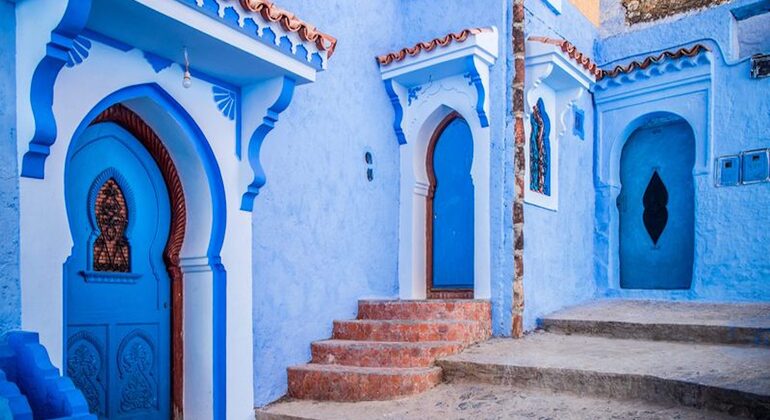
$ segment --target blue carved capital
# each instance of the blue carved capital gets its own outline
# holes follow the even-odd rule
[[[398,95],[395,90],[392,79],[388,79],[384,81],[385,88],[394,109],[394,120],[393,127],[400,146],[407,143],[405,135],[402,127],[403,121],[404,111]]]
[[[54,85],[59,73],[63,67],[72,61],[71,53],[75,48],[75,40],[85,27],[91,8],[92,0],[70,0],[60,21],[51,33],[51,40],[46,46],[46,54],[38,64],[34,72],[31,85],[30,98],[35,126],[35,131],[28,150],[23,157],[21,172],[22,176],[42,179],[44,175],[44,164],[56,137],[56,124],[53,112],[53,97]]]
[[[484,84],[476,64],[476,60],[472,56],[466,58],[466,66],[467,72],[465,76],[469,81],[469,85],[475,86],[477,93],[476,111],[479,117],[481,127],[489,127],[489,120],[485,108],[486,92]]]
[[[284,77],[281,90],[275,102],[268,108],[267,112],[262,121],[250,138],[248,146],[248,157],[250,165],[254,174],[254,178],[243,195],[241,206],[241,210],[248,211],[252,211],[254,201],[260,189],[266,182],[266,176],[260,161],[260,155],[261,147],[268,133],[272,131],[278,121],[280,115],[289,105],[292,99],[296,82],[292,78]]]

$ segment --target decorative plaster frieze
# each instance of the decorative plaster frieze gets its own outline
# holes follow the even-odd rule
[[[420,43],[415,46],[377,57],[386,90],[395,110],[394,129],[400,144],[405,144],[406,140],[402,126],[405,108],[410,107],[442,79],[458,76],[464,77],[476,98],[475,111],[483,128],[489,126],[488,109],[489,67],[495,63],[498,53],[498,33],[496,27],[466,30],[427,42]]]
[[[260,161],[260,155],[261,147],[266,137],[274,128],[279,119],[280,114],[288,107],[291,102],[293,96],[295,85],[295,80],[285,77],[276,82],[274,87],[272,88],[275,99],[269,106],[261,121],[252,134],[248,144],[247,157],[253,173],[253,178],[242,197],[241,206],[241,210],[248,211],[253,211],[254,201],[259,193],[260,189],[266,182],[266,176]]]
[[[667,51],[655,56],[648,57],[640,61],[633,61],[625,66],[617,66],[611,70],[603,72],[603,77],[595,85],[596,92],[609,90],[614,87],[627,85],[645,80],[649,80],[667,74],[681,72],[690,69],[695,69],[694,76],[710,72],[713,55],[708,48],[698,44],[688,49],[683,48],[676,51]]]
[[[332,55],[336,47],[337,40],[332,36],[319,31],[311,25],[299,19],[289,12],[279,8],[274,4],[261,0],[226,1],[220,0],[177,0],[244,33],[257,40],[309,64],[318,70],[326,68],[328,60]],[[259,21],[253,17],[259,16]]]

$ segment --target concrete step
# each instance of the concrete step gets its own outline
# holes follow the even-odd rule
[[[333,338],[342,340],[407,342],[446,341],[458,341],[468,344],[482,341],[490,337],[491,333],[489,323],[474,321],[442,320],[420,321],[398,320],[347,320],[345,321],[334,321],[333,332]]]
[[[770,304],[727,304],[633,300],[618,300],[597,301],[560,311],[545,317],[541,321],[541,326],[548,331],[553,333],[591,335],[618,338],[629,338],[651,340],[683,341],[699,343],[752,344],[770,346]]]
[[[341,401],[360,401],[385,400],[397,398],[423,392],[437,385],[441,380],[441,369],[436,367],[418,368],[389,368],[357,367],[334,365],[309,364],[288,368],[288,379],[289,397],[303,399]]]
[[[460,354],[437,360],[437,365],[443,369],[445,380],[451,382],[470,381],[539,389],[616,399],[640,399],[654,403],[682,405],[697,408],[705,408],[737,415],[759,418],[770,418],[770,347],[683,343],[661,341],[633,340],[574,335],[561,335],[538,332],[519,340],[497,339],[472,347]]]
[[[311,346],[312,358],[311,363],[366,367],[429,367],[433,365],[436,358],[452,355],[461,352],[464,346],[462,342],[443,341],[439,342],[388,342],[366,341],[332,340],[313,342]]]
[[[467,320],[491,322],[491,305],[489,300],[361,300],[358,304],[358,319],[397,320]]]

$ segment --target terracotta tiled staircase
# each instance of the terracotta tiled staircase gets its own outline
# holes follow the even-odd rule
[[[293,398],[340,401],[386,400],[419,393],[431,388],[441,381],[442,371],[433,364],[437,358],[458,353],[468,345],[488,339],[491,333],[490,301],[472,300],[431,300],[427,301],[359,301],[357,320],[334,322],[333,339],[312,343],[312,363],[288,368],[289,396]]]

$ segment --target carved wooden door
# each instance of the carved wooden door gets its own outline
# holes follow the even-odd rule
[[[170,415],[170,282],[163,259],[163,251],[169,235],[170,211],[168,193],[161,174],[152,157],[132,135],[113,123],[101,123],[88,128],[72,147],[65,167],[65,196],[73,244],[72,253],[64,266],[66,340],[65,344],[66,372],[85,395],[91,411],[103,419],[168,419]]]

